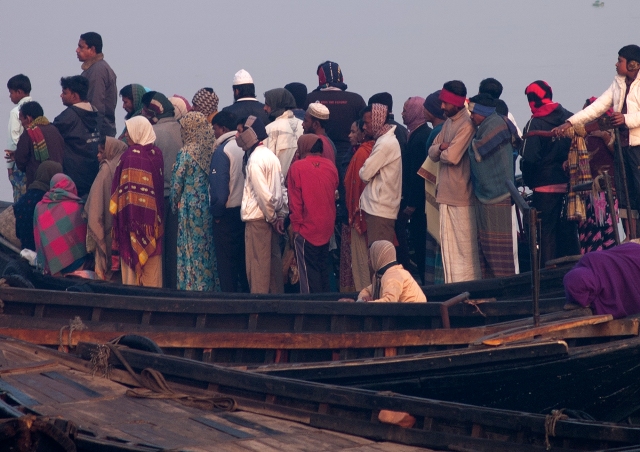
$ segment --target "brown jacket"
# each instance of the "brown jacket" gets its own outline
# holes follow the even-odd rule
[[[21,171],[26,172],[27,188],[35,179],[35,174],[37,169],[41,162],[35,159],[33,142],[25,128],[19,139],[15,153],[15,161],[17,168]],[[63,164],[63,160],[65,143],[57,128],[51,124],[40,126],[47,147],[50,160]]]

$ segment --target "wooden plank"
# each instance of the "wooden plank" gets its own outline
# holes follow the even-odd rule
[[[15,366],[4,367],[0,368],[0,375],[10,375],[29,372],[46,368],[55,367],[59,365],[56,360],[46,360],[44,361],[22,364]]]
[[[92,398],[99,398],[103,395],[71,379],[64,375],[59,372],[51,371],[53,372],[44,372],[40,374],[44,376],[67,385],[82,392]]]
[[[232,436],[236,438],[242,439],[253,438],[254,436],[245,432],[238,430],[207,418],[201,416],[189,418],[194,421],[198,422],[209,427]]]
[[[520,328],[504,331],[479,339],[475,344],[481,343],[485,345],[494,346],[502,345],[506,343],[532,338],[538,335],[551,333],[589,325],[594,325],[604,323],[613,320],[613,315],[601,315],[583,319],[556,322],[538,327]]]
[[[32,407],[40,404],[40,402],[24,392],[12,385],[4,379],[0,379],[0,392],[4,392],[10,394],[12,398],[18,402],[22,405],[28,407]]]
[[[221,417],[229,422],[267,434],[268,435],[281,435],[285,433],[251,421],[230,413],[219,413],[216,417]]]

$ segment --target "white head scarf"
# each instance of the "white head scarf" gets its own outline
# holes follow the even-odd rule
[[[143,116],[137,116],[125,121],[127,131],[133,143],[138,144],[143,146],[154,143],[156,139],[156,135],[151,124],[148,119]]]

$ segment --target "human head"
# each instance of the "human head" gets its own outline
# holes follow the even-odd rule
[[[208,117],[214,114],[218,111],[218,107],[219,99],[213,89],[214,88],[206,87],[198,90],[193,97],[192,102],[193,110],[201,112]]]
[[[167,118],[174,118],[174,109],[173,104],[171,104],[164,94],[154,91],[149,91],[142,96],[142,102],[143,106],[142,111],[142,116],[146,117],[152,124],[156,124],[160,119]]]
[[[594,274],[592,270],[586,267],[575,267],[563,277],[563,283],[565,290],[565,294],[568,301],[579,304],[585,307],[590,306],[600,291],[599,280]]]
[[[621,48],[618,53],[618,60],[616,64],[616,70],[618,75],[627,76],[635,76],[640,69],[640,47],[636,45],[628,45]]]
[[[45,192],[49,190],[52,177],[57,174],[64,172],[61,164],[52,160],[46,160],[40,164],[36,170],[34,182],[29,185],[28,189],[37,189]]]
[[[250,74],[246,70],[242,69],[234,75],[233,81],[233,85],[234,101],[242,98],[255,98],[255,87],[254,82]]]
[[[137,116],[125,121],[126,129],[131,143],[144,146],[155,143],[156,135],[151,124],[148,119],[142,116]]]
[[[525,91],[531,110],[534,115],[540,114],[542,116],[551,112],[555,105],[552,100],[553,98],[553,93],[551,88],[548,83],[542,80],[538,80],[533,82],[526,87]]]
[[[261,141],[268,137],[265,126],[260,119],[254,116],[249,116],[242,127],[242,132],[239,132],[236,139],[236,143],[246,152],[250,151],[259,145]]]
[[[340,67],[336,62],[326,61],[320,64],[317,69],[317,73],[319,81],[318,89],[328,88],[331,87],[338,88],[342,90],[346,90],[347,86],[344,82],[343,75]]]
[[[474,96],[469,99],[469,103],[467,107],[470,113],[471,120],[477,128],[488,116],[489,116],[495,112],[495,107],[496,103],[494,98],[491,95],[484,93]]]
[[[423,106],[425,99],[416,95],[415,97],[411,97],[404,103],[402,113],[402,120],[410,132],[412,132],[425,122],[425,118],[423,112]]]
[[[361,120],[353,122],[350,129],[349,138],[350,144],[353,146],[358,146],[363,141],[364,135],[360,125]]]
[[[181,136],[184,145],[195,143],[198,143],[202,140],[209,129],[210,123],[203,112],[193,110],[179,120],[181,128]]]
[[[89,60],[93,58],[98,54],[102,53],[102,47],[103,47],[101,35],[97,33],[93,32],[86,32],[88,33],[81,34],[76,51],[77,57],[79,61],[84,62]]]
[[[507,105],[503,100],[499,99],[495,99],[496,109],[496,111],[499,115],[507,117],[509,113],[509,110]]]
[[[495,99],[499,99],[501,95],[503,90],[503,86],[497,79],[493,78],[486,78],[480,82],[479,89],[479,94],[487,94]]]
[[[35,119],[39,117],[44,115],[43,109],[39,103],[34,101],[24,103],[20,108],[19,113],[20,120],[25,128],[29,124]]]
[[[310,104],[307,110],[302,124],[304,133],[317,133],[326,129],[330,114],[327,107],[319,102],[315,102]]]
[[[62,89],[61,98],[64,105],[69,106],[82,102],[86,102],[89,88],[89,80],[85,77],[77,74],[76,76],[62,77],[60,82]]]
[[[72,194],[77,195],[77,189],[75,184],[71,178],[67,175],[63,173],[57,173],[51,178],[50,183],[50,191],[59,190],[63,190]]]
[[[386,105],[375,103],[365,109],[366,112],[363,118],[365,122],[365,130],[368,135],[376,139],[383,133],[383,128],[387,122],[388,114],[388,110]]]
[[[237,126],[238,119],[233,113],[226,111],[221,111],[214,116],[211,122],[214,132],[216,139],[227,133],[231,131],[236,130]]]
[[[390,263],[396,261],[396,250],[393,244],[386,240],[379,240],[372,243],[369,249],[369,258],[370,264],[374,272],[376,272]]]
[[[393,99],[391,94],[387,92],[383,92],[372,95],[369,99],[368,102],[368,107],[376,103],[384,105],[387,107],[389,113],[393,112]]]
[[[100,161],[110,161],[118,157],[127,149],[127,145],[122,141],[109,136],[101,136],[98,147],[99,151],[98,157]]]
[[[168,99],[174,107],[174,119],[178,120],[192,110],[192,107],[188,100],[182,96],[175,94]]]
[[[308,154],[321,154],[323,149],[323,144],[321,139],[317,135],[313,134],[303,134],[298,140],[297,144],[298,148],[298,152],[301,159],[305,158]]]
[[[428,95],[423,104],[424,111],[423,111],[426,121],[431,122],[433,125],[434,120],[444,120],[445,118],[444,112],[442,109],[442,102],[439,98],[441,91],[439,90]]]
[[[143,85],[137,84],[130,84],[125,86],[119,91],[123,104],[122,103],[123,108],[127,113],[127,117],[124,119],[128,119],[135,114],[140,114],[143,106],[142,103],[142,96],[147,92]]]
[[[31,91],[31,86],[30,79],[26,75],[22,74],[17,75],[12,77],[8,80],[7,85],[12,103],[16,104],[23,98],[29,95]]]
[[[445,82],[438,98],[442,101],[441,107],[446,117],[454,117],[464,106],[467,93],[466,87],[463,82],[456,80]]]
[[[296,101],[292,94],[284,88],[275,88],[264,93],[265,101],[264,111],[268,114],[270,119],[273,120],[282,115],[286,111],[296,108]]]
[[[308,92],[306,85],[302,83],[297,82],[293,82],[288,84],[283,87],[290,92],[293,96],[295,100],[297,109],[303,109],[305,104],[306,104],[306,100]]]

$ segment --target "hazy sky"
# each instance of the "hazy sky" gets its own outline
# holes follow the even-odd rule
[[[311,90],[317,86],[316,65],[328,59],[339,63],[350,90],[366,98],[379,91],[392,92],[397,120],[407,97],[426,95],[440,88],[446,80],[461,79],[473,96],[481,79],[494,76],[505,86],[503,97],[521,128],[531,115],[523,91],[528,83],[544,78],[554,89],[554,99],[576,112],[589,96],[602,94],[615,76],[614,66],[620,46],[639,42],[640,4],[639,0],[605,0],[605,7],[592,7],[594,0],[548,0],[530,1],[508,0],[344,0],[306,1],[270,0],[218,1],[116,0],[84,2],[68,0],[23,2],[0,1],[0,13],[4,20],[0,32],[0,79],[5,87],[7,79],[21,72],[31,77],[33,98],[41,103],[50,121],[64,109],[59,98],[59,77],[81,73],[75,50],[80,33],[96,30],[103,36],[105,57],[118,76],[118,88],[130,83],[139,83],[169,95],[180,94],[190,99],[199,87],[214,87],[222,107],[232,103],[231,81],[234,73],[242,67],[252,73],[260,101],[264,92],[293,81],[304,82]],[[12,106],[7,91],[0,98],[0,138],[5,145],[8,114]],[[7,176],[0,173],[0,200],[11,199]],[[124,113],[119,104],[117,110],[117,129],[122,130]]]

